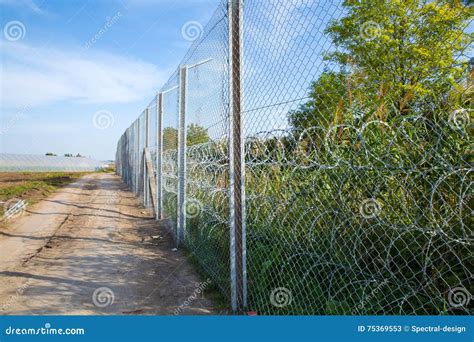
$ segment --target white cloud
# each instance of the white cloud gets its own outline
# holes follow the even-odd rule
[[[50,48],[39,48],[14,42],[0,44],[1,53],[0,96],[1,107],[17,107],[26,105],[33,106],[51,104],[66,100],[78,103],[119,103],[130,102],[145,99],[153,95],[155,89],[159,88],[165,79],[166,73],[161,71],[153,64],[108,53],[78,48],[69,48],[62,50]]]

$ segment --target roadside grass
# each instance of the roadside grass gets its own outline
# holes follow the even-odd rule
[[[22,172],[12,173],[0,173],[0,202],[3,202],[0,208],[0,214],[3,216],[5,209],[4,204],[10,200],[15,199],[21,199],[26,201],[30,205],[38,202],[47,197],[56,190],[78,179],[87,174],[90,174],[94,172]]]
[[[100,173],[115,173],[116,170],[115,167],[107,167],[100,170],[96,172]]]
[[[210,298],[213,302],[215,308],[219,314],[230,314],[228,302],[229,298],[225,297],[219,287],[219,285],[210,278],[209,275],[203,267],[200,261],[198,256],[192,251],[188,247],[183,249],[187,259],[193,266],[199,275],[201,279],[211,280],[207,287],[203,291],[202,295]]]

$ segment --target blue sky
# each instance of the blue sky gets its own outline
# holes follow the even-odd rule
[[[187,27],[205,27],[221,0],[0,0],[0,77],[0,153],[42,154],[50,151],[61,155],[67,153],[79,153],[102,160],[114,158],[117,141],[124,131],[138,117],[176,70],[192,43],[191,31],[182,31]],[[309,86],[325,68],[336,68],[323,59],[324,54],[334,49],[333,42],[323,31],[331,20],[340,18],[344,13],[339,1],[276,1],[259,0],[245,2],[245,30],[243,88],[245,93],[243,104],[246,120],[245,129],[247,134],[257,135],[288,128],[288,113],[306,101]],[[207,128],[211,138],[216,139],[227,134],[221,87],[225,87],[227,60],[226,44],[227,39],[225,22],[218,20],[222,15],[220,11],[214,19],[220,22],[206,31],[204,40],[192,49],[185,63],[189,65],[211,58],[211,61],[189,72],[187,111],[187,121]],[[164,101],[164,125],[177,125],[177,90],[166,95]],[[472,33],[472,23],[468,30]]]
[[[58,154],[71,153],[80,153],[100,159],[113,159],[118,138],[142,111],[175,69],[191,44],[189,37],[183,37],[182,28],[187,22],[197,22],[204,26],[212,15],[220,0],[134,0],[72,1],[56,0],[52,1],[36,0],[0,0],[0,24],[3,29],[0,41],[0,97],[1,117],[0,152],[5,153],[43,154],[50,151]],[[98,129],[93,123],[94,113],[112,113],[113,125],[109,122],[106,129]]]

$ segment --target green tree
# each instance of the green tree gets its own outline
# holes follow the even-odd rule
[[[333,72],[327,71],[322,74],[320,78],[312,84],[309,94],[310,100],[299,107],[299,109],[290,113],[289,117],[291,126],[301,130],[307,128],[319,126],[326,127],[334,123],[337,118],[337,113],[338,107],[346,107],[348,99],[347,86],[347,74],[340,72]]]
[[[335,122],[350,121],[361,116],[353,114],[361,112],[371,119],[389,120],[400,115],[419,114],[432,118],[435,113],[444,113],[453,107],[453,93],[461,93],[463,89],[459,82],[469,63],[462,55],[472,40],[472,35],[465,32],[472,17],[472,10],[457,0],[346,0],[343,4],[346,10],[346,16],[330,24],[326,31],[338,49],[324,57],[329,61],[335,63],[341,71],[323,73],[310,89],[311,100],[298,110],[290,114],[290,122],[294,128],[302,128],[316,121]]]
[[[165,127],[163,130],[163,150],[170,150],[177,149],[178,141],[178,134],[177,129],[170,127]]]
[[[196,124],[191,123],[187,127],[187,136],[186,143],[187,141],[187,146],[191,146],[208,142],[210,140],[208,133],[206,129]],[[164,150],[170,150],[177,149],[178,145],[178,130],[174,128],[170,127],[163,128],[163,146]]]
[[[197,125],[198,124],[191,123],[187,128],[187,146],[197,145],[198,144],[207,143],[209,140],[209,136],[207,130],[201,126]]]

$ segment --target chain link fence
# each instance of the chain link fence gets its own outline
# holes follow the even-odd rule
[[[124,134],[117,145],[117,171],[144,203],[155,208],[156,216],[175,236],[178,246],[185,246],[236,310],[255,311],[259,314],[336,314],[347,315],[388,314],[472,314],[472,156],[473,62],[469,57],[472,40],[472,7],[457,1],[296,1],[222,1],[208,24],[201,31],[178,68],[137,121]]]

